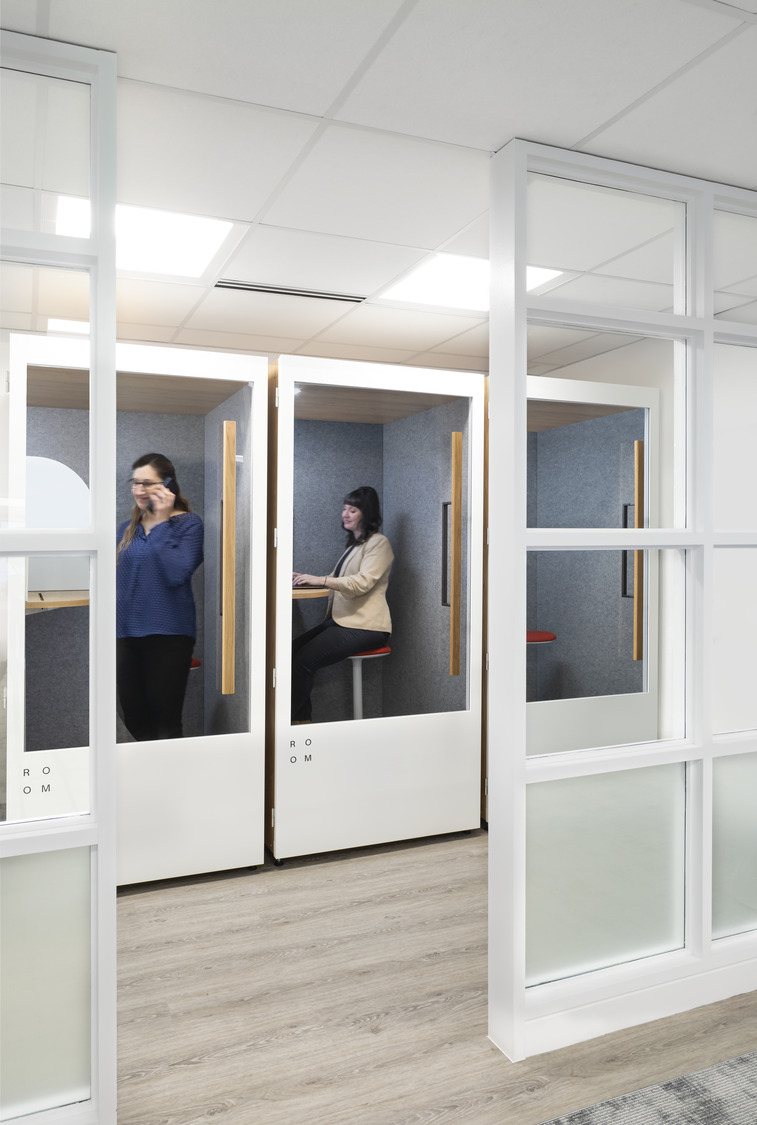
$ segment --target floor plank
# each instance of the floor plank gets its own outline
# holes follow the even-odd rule
[[[503,1125],[536,1125],[552,1117],[757,1049],[757,996],[751,994],[513,1065],[486,1038],[486,832],[465,835],[288,861],[282,866],[127,888],[119,894],[119,1125],[196,1125],[210,1121],[233,1125]]]

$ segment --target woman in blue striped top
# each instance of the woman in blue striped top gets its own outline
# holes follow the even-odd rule
[[[173,465],[163,454],[149,453],[133,462],[131,483],[134,506],[130,519],[118,527],[117,582],[117,683],[125,726],[137,741],[182,737],[182,710],[196,633],[196,614],[190,579],[203,560],[203,524],[181,492]]]

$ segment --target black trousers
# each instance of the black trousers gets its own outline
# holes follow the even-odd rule
[[[155,634],[143,637],[117,639],[117,689],[125,726],[137,741],[176,738],[182,737],[182,711],[194,642],[194,637]]]
[[[312,713],[310,697],[316,671],[324,667],[332,665],[360,652],[384,646],[391,633],[342,627],[329,618],[295,639],[293,643],[291,721],[310,721]]]

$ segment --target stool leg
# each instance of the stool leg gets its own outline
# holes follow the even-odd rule
[[[353,697],[353,719],[363,719],[362,671],[362,666],[363,662],[362,658],[358,657],[352,659]]]

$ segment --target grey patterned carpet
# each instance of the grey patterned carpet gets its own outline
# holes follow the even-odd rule
[[[542,1125],[757,1125],[757,1051],[662,1084],[622,1096],[552,1120]]]

